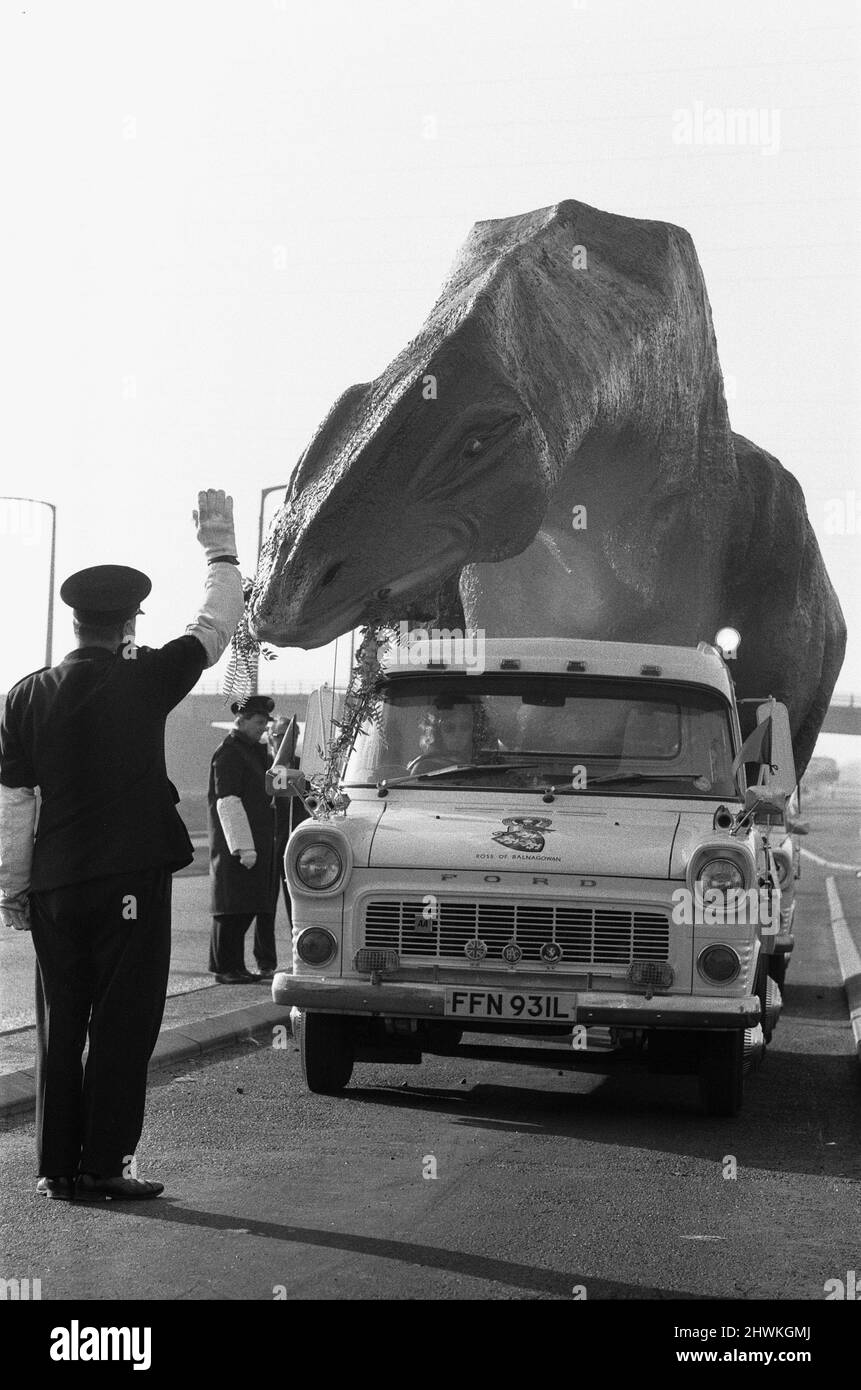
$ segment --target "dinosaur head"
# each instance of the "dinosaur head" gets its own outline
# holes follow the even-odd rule
[[[287,496],[263,552],[253,597],[253,622],[257,635],[276,644],[316,647],[374,617],[402,615],[409,600],[474,559],[515,554],[531,542],[547,504],[542,443],[514,390],[489,371],[465,371],[452,344],[417,370],[398,377],[385,401],[375,385],[353,387],[337,402],[296,469]]]
[[[637,221],[568,202],[525,215],[475,225],[422,331],[374,382],[352,387],[336,402],[294,470],[285,499],[264,546],[251,600],[250,620],[257,637],[280,646],[316,647],[367,621],[404,617],[411,601],[474,562],[505,560],[527,550],[540,529],[553,490],[565,467],[592,433],[605,451],[615,429],[625,432],[627,449],[646,466],[650,443],[658,435],[671,473],[675,430],[679,460],[691,457],[693,436],[704,427],[699,384],[714,368],[713,337],[696,257],[687,234],[666,224]],[[695,334],[677,335],[680,295],[703,300]]]

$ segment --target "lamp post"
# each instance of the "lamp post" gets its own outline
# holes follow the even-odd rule
[[[259,564],[263,541],[266,498],[272,493],[286,490],[286,484],[275,485],[262,489],[261,494],[261,500],[259,516],[258,541],[257,563]]]
[[[46,666],[52,666],[55,573],[56,531],[56,505],[51,503],[45,503],[51,509],[52,517],[51,542],[49,569],[49,587],[46,632]]]
[[[259,514],[257,559],[256,566],[259,570],[259,566],[263,543],[266,502],[267,497],[274,492],[286,492],[286,483],[267,487],[261,490],[261,498]],[[258,694],[260,660],[259,653],[254,664],[251,694]]]
[[[55,573],[56,529],[56,504],[39,499],[35,499],[27,497],[7,496],[0,500],[5,501],[27,503],[34,506],[44,506],[50,509],[52,516],[50,557],[49,564],[49,580],[46,631],[45,660],[45,665],[50,666],[52,662]]]

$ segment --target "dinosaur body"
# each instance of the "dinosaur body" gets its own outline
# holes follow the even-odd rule
[[[775,459],[730,429],[709,305],[696,253],[688,233],[668,224],[620,217],[569,200],[548,209],[475,225],[422,331],[374,382],[352,388],[335,404],[295,469],[286,499],[264,547],[251,604],[256,635],[279,645],[319,646],[364,621],[435,616],[444,624],[481,628],[490,636],[575,636],[688,644],[710,639],[721,625],[737,626],[743,639],[735,673],[739,696],[775,695],[789,705],[799,774],[812,751],[842,660],[846,631],[796,481]]]

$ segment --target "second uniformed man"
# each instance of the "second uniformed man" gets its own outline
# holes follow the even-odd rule
[[[213,924],[211,937],[209,967],[220,984],[244,984],[271,981],[277,967],[274,924],[277,901],[277,876],[274,856],[275,814],[271,796],[266,791],[265,781],[271,758],[263,736],[272,717],[274,702],[270,697],[256,695],[230,706],[235,718],[234,726],[212,757],[208,790]],[[244,964],[244,937],[256,917],[254,952],[260,974],[249,973]]]

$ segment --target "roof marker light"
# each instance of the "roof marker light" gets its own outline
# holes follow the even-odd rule
[[[719,630],[715,636],[714,643],[720,653],[726,661],[735,659],[741,639],[739,632],[730,626]]]

